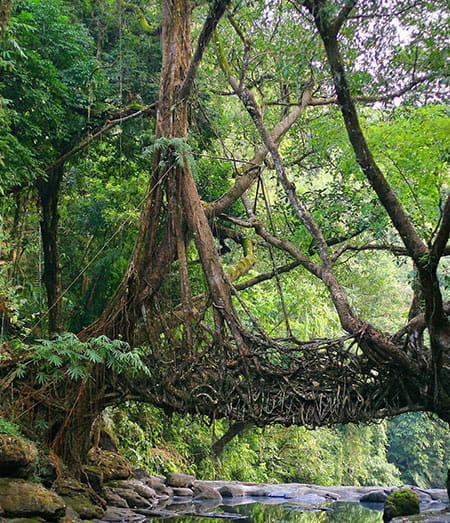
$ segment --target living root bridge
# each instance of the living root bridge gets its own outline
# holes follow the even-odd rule
[[[185,346],[159,348],[151,354],[151,376],[143,382],[129,384],[132,398],[139,401],[149,401],[169,412],[191,413],[206,415],[212,419],[223,417],[243,423],[251,423],[261,426],[275,423],[316,427],[351,422],[363,422],[408,411],[426,409],[425,399],[430,395],[425,380],[421,382],[410,375],[401,375],[398,368],[388,366],[374,370],[373,365],[360,349],[354,337],[345,337],[340,339],[308,342],[247,339],[248,352],[242,352],[225,343],[220,349],[212,344],[197,351],[186,352]]]

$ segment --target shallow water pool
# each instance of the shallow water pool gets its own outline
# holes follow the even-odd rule
[[[237,521],[245,521],[251,523],[281,523],[286,522],[309,523],[325,523],[329,522],[344,523],[382,523],[382,504],[372,504],[365,506],[359,503],[344,502],[324,503],[313,505],[284,501],[271,500],[271,502],[261,503],[248,499],[248,503],[236,505],[226,504],[206,510],[208,508],[199,504],[196,509],[197,515],[192,514],[192,509],[196,506],[191,504],[191,514],[187,514],[186,507],[180,507],[177,515],[170,516],[168,513],[165,518],[173,522],[193,522],[206,521],[210,522]],[[160,517],[146,520],[149,521],[161,521]]]

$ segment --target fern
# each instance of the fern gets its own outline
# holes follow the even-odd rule
[[[22,436],[20,430],[19,426],[17,424],[2,417],[0,417],[0,434],[6,434],[17,437]]]
[[[181,168],[185,167],[186,160],[187,161],[192,171],[195,172],[195,164],[192,153],[192,149],[185,138],[172,138],[162,137],[154,141],[153,145],[147,147],[144,151],[144,155],[147,156],[153,155],[157,151],[161,151],[161,158],[159,163],[159,167],[163,168],[168,166],[172,161]]]
[[[29,352],[29,359],[24,363],[19,363],[16,368],[16,379],[22,379],[29,373],[33,373],[38,384],[43,385],[50,381],[57,382],[68,377],[75,381],[90,379],[92,371],[95,365],[104,365],[118,374],[134,375],[140,373],[148,374],[149,371],[143,360],[144,352],[139,348],[132,348],[126,343],[120,340],[111,340],[105,336],[94,338],[84,343],[72,333],[65,333],[50,340],[46,339],[37,340],[36,344],[20,349]]]

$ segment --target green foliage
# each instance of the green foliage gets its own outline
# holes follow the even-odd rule
[[[14,350],[26,357],[18,364],[15,372],[18,379],[22,379],[28,374],[34,375],[36,380],[39,384],[51,383],[55,384],[68,378],[74,381],[92,379],[91,371],[95,365],[102,365],[118,374],[125,373],[132,376],[138,373],[149,372],[142,359],[143,352],[138,348],[131,349],[127,344],[119,340],[111,340],[105,336],[94,338],[84,343],[71,333],[67,333],[50,340],[38,340],[35,344]],[[14,357],[14,351],[9,356]]]
[[[450,125],[447,109],[443,106],[429,105],[425,107],[413,108],[400,108],[388,118],[383,114],[369,126],[368,133],[372,148],[380,164],[388,174],[390,183],[403,203],[421,235],[428,241],[433,237],[435,226],[440,216],[442,204],[450,190],[448,178],[449,166],[449,155],[448,136],[450,132]]]
[[[415,485],[425,488],[444,488],[448,464],[450,460],[450,436],[447,425],[435,417],[424,413],[407,413],[390,420],[388,426],[388,459],[400,470],[402,483]]]
[[[389,513],[390,517],[402,516],[416,514],[420,513],[419,499],[417,494],[413,491],[409,489],[403,489],[390,493],[385,502],[385,512]]]
[[[0,83],[0,95],[3,99],[3,113],[0,117],[4,119],[9,131],[0,143],[0,154],[4,161],[0,168],[0,186],[4,189],[42,174],[41,170],[70,143],[74,135],[78,135],[83,125],[83,117],[78,113],[88,105],[87,83],[93,71],[95,59],[91,57],[92,42],[84,27],[71,17],[67,4],[60,0],[54,1],[44,0],[39,2],[24,0],[15,3],[11,21],[11,41],[16,42],[16,48],[8,50],[8,41],[2,44],[10,54],[12,63],[3,73]]]
[[[212,426],[201,418],[193,416],[166,415],[160,410],[148,405],[130,403],[122,407],[108,410],[104,417],[118,440],[121,450],[134,465],[146,468],[152,473],[163,474],[172,471],[188,472],[204,479],[219,479],[266,482],[301,482],[327,485],[338,484],[368,485],[373,484],[395,485],[400,481],[397,469],[386,461],[386,439],[385,424],[380,424],[357,427],[350,425],[333,429],[320,429],[313,431],[300,427],[282,427],[278,425],[264,428],[249,428],[231,440],[219,457],[214,456],[211,451],[212,444],[225,433],[229,426],[225,420],[217,420]]]
[[[20,427],[16,424],[9,420],[3,417],[0,417],[0,433],[10,435],[16,437],[23,437],[22,433],[21,435]]]
[[[159,166],[163,168],[169,165],[172,160],[182,169],[188,161],[192,171],[195,171],[195,166],[192,155],[192,150],[185,138],[172,138],[162,137],[154,141],[154,143],[144,151],[144,155],[153,156],[157,150],[160,154],[160,159]]]

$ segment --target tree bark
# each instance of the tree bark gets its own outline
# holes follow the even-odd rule
[[[12,4],[12,0],[3,0],[0,5],[0,43],[2,40],[6,32],[9,20],[11,14]]]
[[[40,178],[37,181],[37,185],[41,207],[41,218],[40,225],[44,265],[42,278],[46,289],[48,313],[48,328],[50,334],[62,332],[62,294],[60,261],[59,256],[58,233],[59,214],[58,211],[59,193],[63,174],[63,164],[49,172],[46,179]]]

